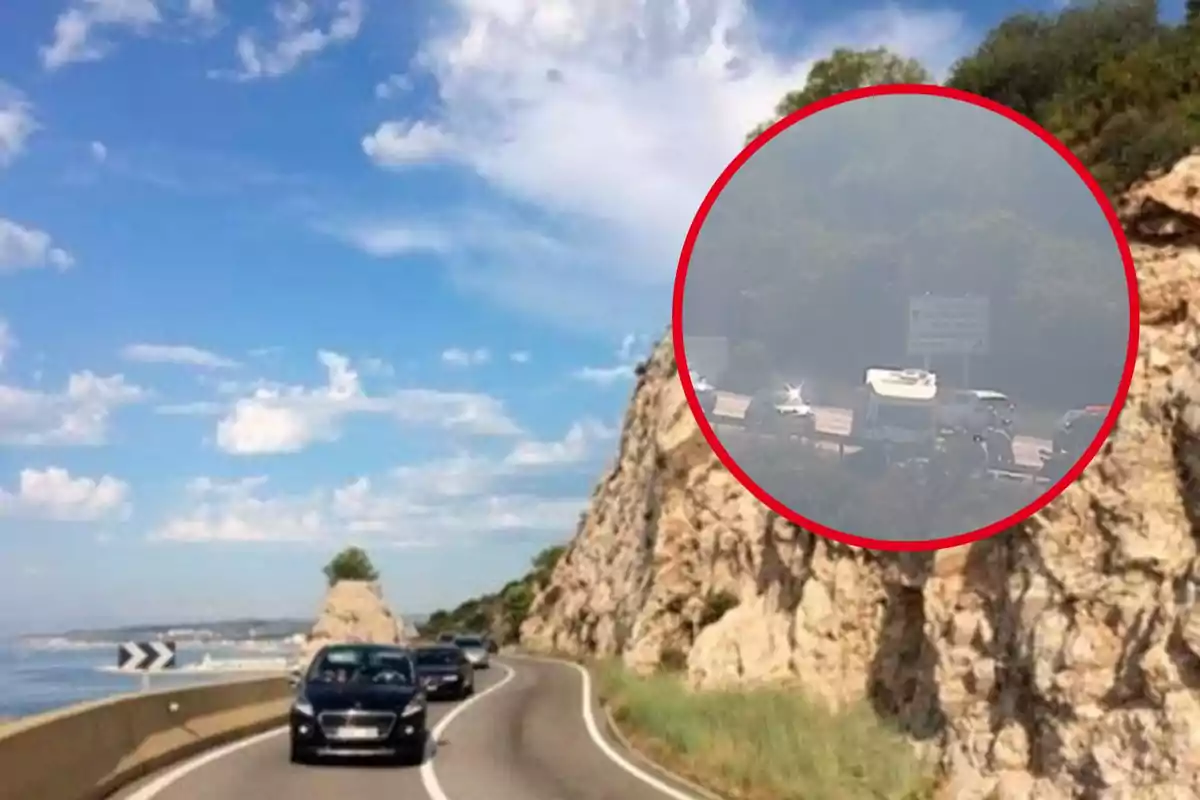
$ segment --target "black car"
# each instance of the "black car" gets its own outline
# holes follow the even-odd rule
[[[416,649],[414,656],[418,678],[427,696],[431,698],[447,697],[461,699],[469,696],[475,692],[474,668],[461,649],[452,644],[446,644],[423,646]]]
[[[1054,432],[1053,449],[1055,455],[1077,458],[1083,455],[1100,433],[1109,409],[1108,406],[1095,405],[1069,411],[1059,420]]]
[[[290,712],[290,750],[292,763],[308,763],[321,756],[366,756],[381,757],[399,764],[423,762],[427,733],[427,698],[420,684],[411,651],[397,646],[369,644],[338,644],[325,646],[315,655],[308,670],[301,676],[295,701]]]

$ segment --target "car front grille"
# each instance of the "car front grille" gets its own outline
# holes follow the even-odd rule
[[[365,728],[373,730],[375,739],[384,739],[391,733],[398,716],[393,712],[352,710],[340,711],[323,712],[318,715],[318,723],[323,734],[329,738],[337,739],[339,728]]]

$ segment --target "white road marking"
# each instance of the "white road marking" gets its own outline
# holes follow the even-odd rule
[[[267,741],[288,731],[288,726],[284,725],[248,738],[239,740],[202,754],[164,773],[157,778],[126,798],[126,800],[151,800],[189,774],[221,758],[241,750]]]
[[[431,730],[429,735],[436,752],[437,742],[456,718],[474,704],[509,683],[516,676],[516,670],[499,663],[495,664],[508,673],[500,681],[457,705]],[[420,767],[420,777],[425,790],[431,800],[449,800],[437,778],[434,766],[436,761],[432,757],[425,760]]]
[[[572,667],[580,674],[582,681],[582,701],[581,712],[587,733],[597,748],[618,767],[636,779],[650,786],[673,800],[699,800],[694,796],[686,793],[666,783],[638,767],[626,759],[611,746],[602,735],[597,724],[593,710],[592,678],[589,671],[578,663],[554,658],[525,656],[516,657],[562,664]],[[435,797],[434,800],[449,800],[443,797]]]

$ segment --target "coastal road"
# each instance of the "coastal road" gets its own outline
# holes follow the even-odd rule
[[[424,764],[419,767],[376,766],[352,761],[308,766],[290,764],[286,732],[272,731],[207,753],[163,771],[114,795],[121,800],[340,800],[347,798],[403,797],[425,800],[698,800],[687,790],[650,771],[609,738],[585,675],[574,664],[513,657],[496,660],[490,670],[479,673],[477,695],[461,703],[431,703],[430,728],[434,735]]]
[[[716,403],[712,414],[714,426],[723,443],[729,440],[735,441],[745,433],[739,426],[750,403],[751,397],[734,393],[718,391]],[[816,433],[833,439],[849,437],[854,414],[852,409],[828,406],[813,406]],[[1013,439],[1013,454],[1017,464],[1027,469],[1040,469],[1042,465],[1041,451],[1051,449],[1051,440],[1024,435],[1015,435]]]

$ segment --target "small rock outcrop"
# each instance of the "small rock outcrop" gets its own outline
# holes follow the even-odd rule
[[[327,591],[322,610],[305,643],[301,663],[307,664],[320,647],[332,643],[364,642],[386,644],[402,644],[408,641],[409,626],[389,608],[383,597],[381,587],[376,583],[364,581],[339,581]]]
[[[928,554],[880,554],[827,541],[778,518],[750,496],[712,455],[686,405],[669,340],[659,345],[640,373],[614,465],[596,488],[587,516],[522,628],[522,643],[539,649],[621,656],[632,668],[647,669],[669,661],[684,665],[696,686],[787,680],[834,705],[866,699],[944,767],[954,798],[1087,798],[1160,800],[1200,797],[1200,549],[1200,223],[1200,156],[1193,155],[1165,175],[1135,186],[1118,205],[1138,266],[1141,300],[1140,349],[1134,383],[1115,432],[1080,480],[1028,522],[982,543]]]

